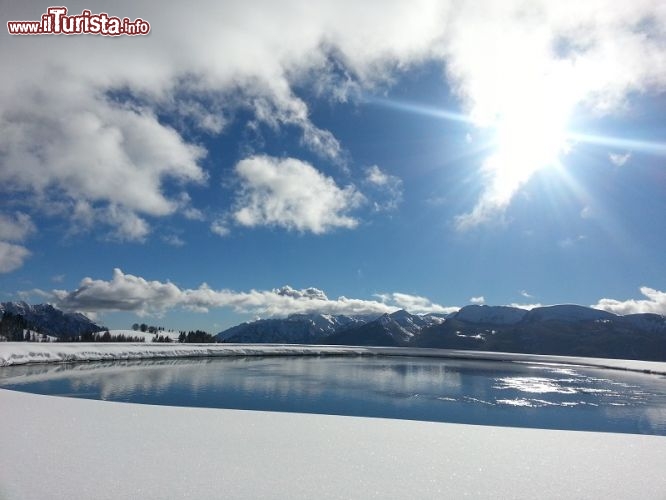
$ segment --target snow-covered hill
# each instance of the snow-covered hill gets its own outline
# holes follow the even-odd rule
[[[560,321],[567,322],[586,321],[611,320],[618,317],[616,315],[602,310],[576,305],[567,304],[569,305],[557,305],[534,308],[525,314],[524,319],[526,322],[547,321]]]
[[[462,308],[456,313],[452,314],[452,318],[470,323],[504,325],[508,325],[518,323],[524,318],[528,311],[518,308],[506,306],[469,305]]]
[[[650,332],[666,332],[666,316],[652,313],[641,313],[637,314],[633,314],[617,317],[616,323],[625,324],[630,327]]]

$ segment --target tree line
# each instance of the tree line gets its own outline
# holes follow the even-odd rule
[[[5,312],[0,319],[0,337],[4,338],[8,341],[22,341],[31,340],[31,335],[30,333],[31,327],[22,315],[9,312]]]
[[[4,311],[0,316],[0,340],[9,341],[36,341],[45,340],[46,336],[38,332],[38,328],[32,324],[22,315]],[[145,342],[145,336],[135,336],[124,334],[112,334],[107,328],[96,332],[86,332],[80,335],[62,335],[56,338],[56,342]],[[200,330],[192,331],[179,331],[178,343],[212,343],[216,340],[210,333]],[[174,341],[166,334],[160,334],[165,331],[165,327],[134,323],[131,329],[135,331],[154,334],[152,341],[168,343]]]
[[[161,326],[148,325],[145,323],[134,323],[132,326],[132,330],[136,331],[140,331],[144,333],[152,333],[154,334],[165,330],[165,328]]]
[[[215,343],[215,338],[210,334],[201,330],[196,330],[187,332],[183,331],[179,331],[178,343]],[[167,335],[157,335],[151,340],[154,342],[161,342],[168,343],[174,341]]]

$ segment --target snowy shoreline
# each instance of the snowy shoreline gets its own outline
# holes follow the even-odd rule
[[[405,356],[502,361],[567,364],[666,375],[666,362],[545,355],[438,349],[382,347],[271,344],[199,344],[145,343],[49,343],[4,342],[0,344],[0,367],[36,363],[51,363],[151,359],[245,356]]]

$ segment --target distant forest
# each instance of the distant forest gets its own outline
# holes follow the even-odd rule
[[[123,334],[116,334],[112,335],[108,328],[103,328],[96,332],[86,332],[80,335],[69,336],[65,335],[54,337],[41,333],[38,327],[28,321],[23,315],[6,312],[0,315],[0,341],[10,341],[41,342],[45,341],[68,342],[146,342],[145,335],[136,336]],[[214,336],[204,331],[197,330],[193,331],[179,331],[178,343],[210,343],[215,342]],[[148,325],[144,323],[140,324],[135,323],[132,327],[134,331],[154,334],[152,342],[174,342],[168,335],[160,333],[165,331],[165,327]]]

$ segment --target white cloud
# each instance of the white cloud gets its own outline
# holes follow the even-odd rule
[[[0,213],[0,240],[19,242],[23,241],[28,237],[35,232],[36,228],[29,215],[21,212],[16,212],[15,214],[11,215]]]
[[[558,241],[558,246],[564,249],[569,249],[573,247],[577,244],[582,242],[586,240],[586,235],[578,235],[574,237],[566,237]]]
[[[512,303],[508,305],[510,306],[508,307],[513,307],[528,310],[544,306],[540,303],[526,304],[516,303]]]
[[[630,159],[632,154],[628,152],[624,154],[612,153],[609,154],[609,158],[610,162],[616,166],[620,167],[625,165]]]
[[[99,218],[109,224],[115,227],[115,231],[110,235],[115,239],[122,241],[144,241],[146,236],[150,233],[150,228],[148,223],[142,218],[132,211],[116,205],[110,205],[107,209],[100,212]]]
[[[171,246],[177,247],[181,247],[185,245],[185,241],[179,236],[175,234],[169,234],[171,235],[166,235],[162,237],[162,241]]]
[[[391,181],[391,176],[383,172],[378,166],[374,165],[366,169],[366,178],[369,183],[379,186],[384,186],[388,185]]]
[[[453,306],[448,307],[434,303],[429,299],[425,297],[396,292],[392,293],[378,294],[374,295],[379,298],[383,303],[394,304],[400,309],[404,309],[414,314],[421,314],[434,313],[447,314],[459,310],[459,307]]]
[[[219,236],[223,237],[229,235],[230,231],[226,218],[222,218],[216,220],[211,223],[210,227],[210,231]]]
[[[480,296],[476,297],[471,297],[469,300],[471,304],[483,304],[485,303],[485,299],[484,296]]]
[[[640,293],[646,298],[642,299],[632,299],[621,301],[613,299],[605,298],[600,299],[597,304],[591,306],[591,307],[622,315],[638,313],[653,313],[666,315],[666,293],[655,289],[644,286],[640,288]]]
[[[29,236],[35,232],[36,228],[30,216],[21,212],[17,212],[12,215],[6,214],[0,212],[0,273],[8,273],[20,268],[31,253],[26,247],[16,243],[21,243],[26,240]]]
[[[0,273],[9,273],[21,267],[26,259],[31,255],[30,251],[22,245],[18,245],[2,241],[0,241]]]
[[[596,216],[595,211],[590,205],[586,205],[581,209],[580,213],[580,217],[583,219],[590,219]]]
[[[205,217],[202,211],[198,209],[191,207],[189,207],[185,209],[184,208],[183,213],[184,217],[189,220],[194,220],[201,221],[205,220]]]
[[[380,169],[377,165],[373,165],[365,170],[366,178],[366,184],[372,187],[376,193],[377,200],[373,202],[375,210],[379,211],[388,210],[396,210],[403,198],[403,192],[402,181],[399,177],[388,174]]]
[[[658,0],[645,0],[624,5],[611,0],[588,2],[578,8],[573,1],[543,1],[526,2],[517,1],[470,3],[461,5],[448,27],[445,48],[448,73],[473,120],[484,127],[499,123],[508,135],[498,149],[487,158],[481,172],[485,178],[485,189],[473,209],[456,219],[459,230],[476,226],[500,216],[543,161],[545,150],[556,159],[567,153],[566,143],[557,148],[551,132],[566,128],[574,111],[596,115],[625,111],[631,94],[652,89],[663,90],[666,85],[666,51],[664,26],[666,11]]]
[[[256,156],[240,161],[234,169],[240,180],[241,188],[233,214],[234,223],[244,226],[276,226],[303,232],[309,231],[319,235],[335,228],[355,228],[358,224],[358,220],[348,215],[349,211],[357,207],[364,201],[364,197],[354,186],[338,187],[333,179],[324,175],[309,164],[293,158],[279,159],[266,156]]]
[[[169,179],[184,183],[204,183],[206,175],[197,164],[205,152],[195,145],[187,144],[175,130],[161,124],[150,110],[117,105],[98,96],[96,90],[69,83],[66,78],[58,83],[50,82],[51,91],[35,88],[35,82],[16,92],[13,103],[6,105],[4,113],[0,113],[0,151],[3,157],[0,180],[4,185],[38,199],[60,200],[99,205],[101,211],[108,210],[108,219],[113,224],[123,223],[117,232],[122,235],[129,233],[123,218],[113,216],[117,212],[159,216],[170,215],[178,209],[178,200],[164,194],[163,185]],[[133,239],[138,231],[128,230]]]
[[[532,295],[525,290],[522,290],[520,293],[523,297],[528,298],[533,298],[533,295]]]
[[[169,282],[149,281],[139,277],[123,273],[120,269],[114,269],[112,281],[96,280],[87,277],[82,280],[78,289],[72,292],[57,290],[53,291],[55,303],[63,309],[87,312],[120,311],[131,311],[143,314],[154,312],[161,312],[182,304],[183,298],[183,292],[175,285]]]
[[[480,124],[519,108],[538,110],[543,103],[574,105],[600,112],[620,110],[632,93],[663,89],[666,83],[664,32],[666,12],[660,0],[639,0],[623,3],[612,0],[588,2],[537,0],[527,4],[522,0],[461,2],[432,0],[355,2],[341,6],[337,0],[322,0],[314,9],[308,1],[260,2],[202,0],[185,9],[176,4],[124,0],[113,4],[111,14],[149,20],[154,28],[147,37],[5,37],[0,47],[3,75],[0,81],[0,187],[16,189],[34,200],[88,202],[98,209],[114,206],[142,217],[162,217],[185,210],[171,188],[174,183],[184,190],[207,179],[200,162],[206,152],[158,117],[176,112],[171,122],[193,121],[196,126],[211,133],[221,132],[238,110],[250,112],[255,122],[271,127],[293,127],[300,132],[302,145],[329,159],[339,160],[344,148],[330,132],[313,123],[308,106],[293,89],[312,88],[338,102],[352,94],[389,84],[399,73],[432,60],[446,68],[449,82],[471,116]],[[500,192],[491,178],[488,191],[464,221],[474,225],[506,207],[527,176],[519,176]],[[47,4],[11,2],[2,8],[5,19],[39,19]],[[73,0],[67,4],[71,12],[110,10],[99,0]],[[182,27],[190,27],[184,37]]]
[[[183,289],[170,282],[151,281],[114,269],[111,281],[84,278],[75,291],[55,290],[49,294],[52,301],[59,307],[65,310],[92,313],[115,311],[133,312],[140,315],[161,314],[171,309],[180,307],[203,313],[212,308],[230,308],[238,312],[257,314],[263,316],[284,316],[294,313],[316,313],[358,315],[366,315],[390,313],[402,308],[414,313],[437,312],[450,312],[458,308],[448,308],[435,304],[423,297],[397,293],[383,295],[381,301],[348,298],[343,296],[331,300],[322,290],[315,288],[297,289],[287,286],[271,290],[242,292],[212,289],[205,283],[194,289]]]
[[[273,292],[280,296],[291,297],[297,299],[316,299],[324,301],[329,299],[323,291],[313,287],[301,290],[295,289],[287,285],[280,288],[272,290]]]

